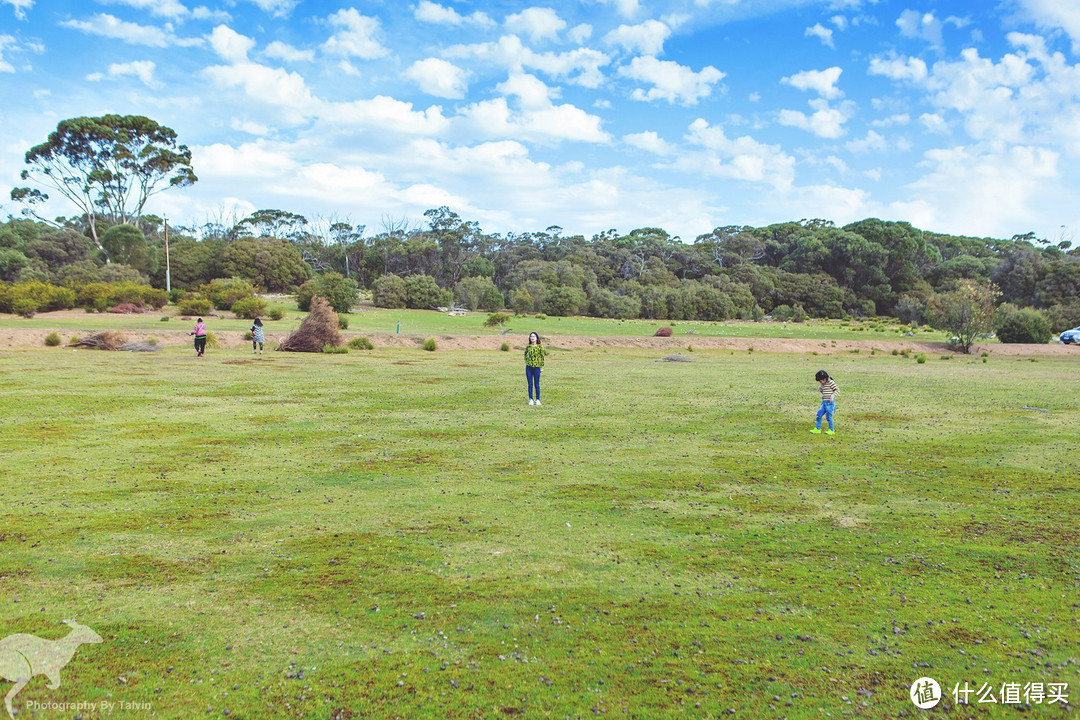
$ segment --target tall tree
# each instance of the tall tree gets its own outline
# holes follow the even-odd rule
[[[121,224],[137,224],[150,197],[171,187],[189,186],[198,180],[191,166],[191,151],[184,145],[178,145],[175,131],[143,116],[123,116],[110,114],[99,117],[81,117],[61,121],[45,142],[30,149],[25,156],[26,167],[21,174],[21,179],[56,191],[80,209],[87,219],[90,238],[108,259],[108,254],[100,241],[98,223],[100,218],[109,226]],[[36,207],[50,198],[48,194],[35,187],[18,187],[11,191],[11,199],[25,203],[25,212],[51,224],[56,224],[38,215]]]

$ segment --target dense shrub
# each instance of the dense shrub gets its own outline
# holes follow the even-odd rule
[[[422,346],[423,350],[428,351],[434,351],[438,348],[436,342],[434,338],[429,338],[424,341]]]
[[[404,279],[405,307],[417,309],[430,309],[438,306],[443,299],[443,293],[433,277],[417,273]]]
[[[8,312],[28,316],[40,311],[47,311],[74,308],[76,303],[76,295],[74,291],[65,287],[58,287],[36,280],[10,285],[5,285],[0,294],[0,312]]]
[[[503,342],[500,347],[500,350],[506,352],[510,350],[510,346],[507,342]]]
[[[327,344],[323,347],[322,352],[328,354],[347,354],[349,350],[348,347],[342,346],[336,346]]]
[[[250,281],[238,278],[216,279],[198,289],[200,294],[207,299],[219,310],[231,310],[236,302],[255,296],[255,288]]]
[[[390,274],[382,276],[375,281],[373,288],[373,302],[377,307],[401,309],[406,307],[406,292],[405,281],[397,275]]]
[[[46,346],[53,347],[57,346],[61,344],[61,340],[60,336],[58,332],[53,331],[48,334],[44,339],[44,343]]]
[[[201,316],[208,315],[213,308],[211,302],[207,299],[192,295],[193,296],[186,297],[178,303],[179,312],[183,315],[192,316]]]
[[[374,349],[374,346],[370,339],[362,336],[353,339],[348,343],[348,347],[359,350],[370,350]]]
[[[312,298],[315,296],[315,281],[309,280],[299,286],[296,293],[297,306],[300,311],[309,312]]]
[[[503,308],[505,304],[505,299],[502,293],[489,277],[481,276],[468,277],[460,281],[455,290],[456,297],[459,303],[471,310],[497,311]]]
[[[268,319],[276,321],[284,318],[284,312],[279,308],[273,308],[268,311],[267,314]]]
[[[587,310],[588,302],[583,290],[575,288],[559,286],[549,289],[544,298],[542,305],[545,314],[557,316],[568,316],[579,315]]]
[[[357,302],[359,298],[359,286],[356,281],[350,278],[346,278],[339,274],[331,272],[320,276],[313,281],[308,281],[314,283],[314,294],[326,298],[334,310],[339,313],[349,313]],[[298,289],[298,304],[300,298]]]
[[[997,338],[1004,343],[1044,343],[1048,342],[1052,334],[1051,324],[1045,313],[1031,308],[1018,308],[1014,305],[1006,303],[999,308],[996,326]]]
[[[343,330],[347,330],[349,325],[349,321],[347,316],[338,312],[337,319],[339,329]]]
[[[262,316],[266,314],[266,301],[258,297],[251,296],[240,299],[234,302],[231,309],[237,318],[253,319]]]
[[[485,327],[498,327],[504,325],[511,320],[511,315],[504,312],[496,312],[489,315],[487,319],[484,323]]]

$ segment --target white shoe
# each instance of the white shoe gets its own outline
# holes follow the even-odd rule
[[[531,397],[529,400],[529,404],[530,406],[535,404],[535,402]]]
[[[541,404],[540,400],[538,398],[535,402],[535,405],[540,406]]]
[[[254,350],[253,349],[252,354],[256,354],[256,351]]]

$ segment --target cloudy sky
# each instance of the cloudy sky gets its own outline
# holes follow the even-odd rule
[[[568,235],[659,226],[688,241],[716,227],[824,217],[841,224],[868,217],[909,221],[927,230],[1004,238],[1030,231],[1048,240],[1073,239],[1080,225],[1080,3],[1072,0],[585,0],[574,2],[500,0],[0,0],[0,211],[19,214],[6,192],[18,182],[24,154],[66,118],[109,113],[142,114],[175,129],[194,154],[197,185],[157,196],[148,209],[182,225],[234,218],[265,207],[367,225],[369,234],[397,224],[420,225],[426,209],[445,205],[490,232],[522,232],[560,225]]]

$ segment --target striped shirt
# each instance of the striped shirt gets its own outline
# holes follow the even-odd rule
[[[525,363],[527,367],[543,367],[546,354],[546,349],[541,345],[526,345],[524,352]]]
[[[264,326],[260,325],[254,325],[251,327],[252,341],[261,343],[264,342]]]
[[[832,378],[830,378],[818,388],[822,394],[824,402],[834,402],[839,392],[839,388]]]

